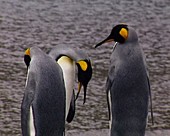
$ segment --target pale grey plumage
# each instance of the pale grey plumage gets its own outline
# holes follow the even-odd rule
[[[75,61],[76,62],[78,62],[80,60],[84,60],[88,59],[89,61],[89,56],[82,50],[78,48],[72,48],[68,46],[64,45],[58,45],[54,47],[50,50],[49,55],[50,56],[55,59],[57,59],[62,56],[64,56],[64,55],[69,57]]]
[[[147,112],[149,93],[149,88],[146,70],[144,63],[141,49],[138,43],[137,36],[134,30],[130,28],[129,29],[129,36],[127,41],[123,44],[118,44],[111,56],[111,65],[108,76],[107,85],[107,90],[110,90],[111,95],[112,107],[112,120],[111,135],[114,136],[144,136],[146,124],[146,120],[148,111]],[[113,69],[114,67],[114,71],[113,73]]]
[[[21,120],[22,132],[23,136],[30,136],[29,120],[30,108],[31,106],[33,109],[33,113],[35,132],[36,136],[63,136],[65,127],[65,91],[63,77],[61,68],[60,68],[58,64],[57,66],[54,60],[43,52],[38,48],[37,47],[34,47],[30,48],[30,54],[31,62],[30,60],[27,76],[27,81],[24,93],[24,97],[22,102],[21,113]]]

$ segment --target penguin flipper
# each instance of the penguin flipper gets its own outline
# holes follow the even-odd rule
[[[34,96],[35,82],[32,77],[31,74],[27,73],[29,74],[27,83],[24,91],[24,95],[21,106],[21,123],[22,135],[24,136],[28,136],[30,135],[29,128],[29,121],[30,107],[33,100]]]
[[[150,85],[149,76],[148,68],[146,62],[146,57],[142,49],[142,53],[144,65],[146,70],[147,78],[148,85],[149,89],[149,93],[150,105],[151,115],[152,125],[154,125],[154,120],[152,106],[152,97]]]
[[[108,101],[112,98],[108,98],[111,96],[109,96],[109,92],[111,88],[114,81],[114,72],[115,74],[114,69],[115,69],[114,65],[112,65],[109,70],[108,75],[106,82],[106,86],[105,87],[106,91],[106,95],[107,99],[106,98],[107,102],[109,115],[109,120],[111,120],[111,112],[110,101]]]
[[[76,101],[75,97],[75,93],[73,89],[73,93],[70,105],[69,111],[67,117],[67,119],[66,119],[69,124],[73,119],[75,114],[75,99]]]
[[[111,117],[111,112],[109,98],[109,92],[111,87],[111,83],[109,77],[107,78],[106,87],[106,95],[107,99],[106,97],[108,107],[109,119],[110,121]]]

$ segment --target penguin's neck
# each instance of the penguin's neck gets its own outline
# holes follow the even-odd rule
[[[66,93],[66,115],[65,117],[67,118],[68,113],[70,106],[71,101],[73,93],[74,86],[75,76],[75,62],[70,58],[66,56],[61,56],[63,57],[59,57],[61,58],[57,60],[59,61],[57,61],[61,68],[62,68],[65,85]]]
[[[139,58],[140,56],[141,58],[141,49],[138,43],[139,42],[135,42],[131,43],[133,42],[127,42],[129,43],[121,44],[117,45],[117,46],[114,52],[113,51],[115,60],[125,63],[130,61],[128,60],[134,59],[134,60]],[[136,45],[133,45],[134,44]]]

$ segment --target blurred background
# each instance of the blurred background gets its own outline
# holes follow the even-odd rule
[[[170,136],[170,35],[170,0],[124,0],[68,0],[0,0],[0,136],[21,136],[20,115],[20,107],[23,96],[26,77],[26,68],[23,59],[25,49],[32,46],[39,46],[43,51],[48,52],[51,48],[60,44],[67,45],[71,47],[78,47],[85,50],[89,55],[92,60],[93,68],[93,76],[88,87],[86,103],[83,106],[83,90],[81,93],[79,98],[76,102],[76,114],[72,123],[66,125],[67,136],[75,135],[88,136],[103,136],[108,135],[108,113],[106,100],[105,85],[109,64],[109,59],[112,49],[113,44],[106,44],[94,50],[94,45],[101,41],[109,35],[112,27],[118,23],[126,23],[135,28],[138,34],[140,43],[145,53],[150,75],[150,81],[153,101],[154,121],[154,125],[151,124],[151,118],[149,113],[147,131],[147,136]],[[75,86],[77,89],[77,84]]]

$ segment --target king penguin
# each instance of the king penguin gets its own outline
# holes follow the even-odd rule
[[[113,47],[113,51],[110,58],[110,65],[106,85],[106,89],[108,105],[110,115],[111,125],[111,136],[145,136],[145,130],[147,122],[149,96],[151,97],[150,87],[149,80],[146,67],[146,64],[143,52],[138,42],[138,38],[137,34],[133,28],[125,24],[119,24],[114,26],[109,36],[104,40],[96,45],[95,48],[105,43],[114,41],[116,42]]]
[[[58,64],[56,64],[54,60],[41,50],[37,47],[30,47],[32,48],[28,48],[25,52],[24,60],[27,66],[28,71],[27,72],[27,77],[26,84],[24,92],[24,96],[22,101],[21,110],[21,121],[22,135],[25,136],[62,136],[64,135],[65,125],[65,90],[64,81],[63,77],[62,70]]]
[[[80,92],[82,85],[84,88],[84,104],[86,100],[86,94],[87,86],[92,76],[92,69],[91,62],[88,55],[83,50],[76,48],[74,49],[70,47],[63,45],[57,45],[59,46],[55,46],[49,53],[49,57],[50,56],[59,64],[63,71],[64,80],[65,84],[66,92],[66,117],[65,117],[68,123],[69,123],[73,120],[75,113],[75,100],[77,99]],[[74,87],[76,76],[76,66],[78,70],[78,92],[76,98],[75,96]]]

